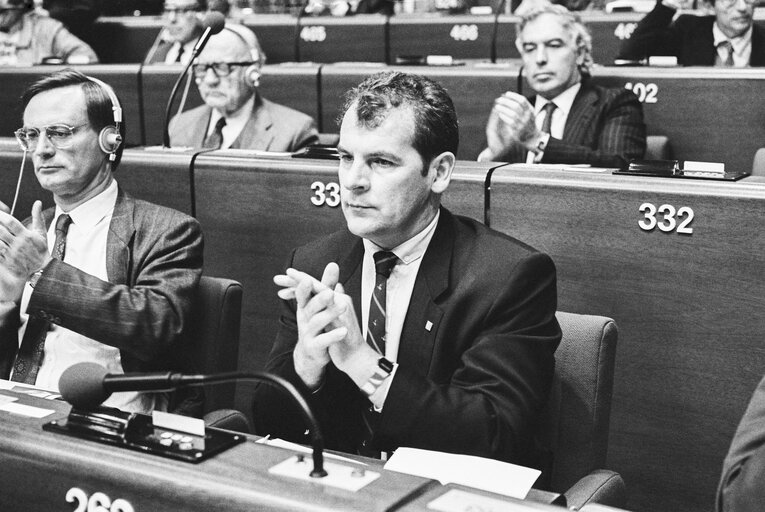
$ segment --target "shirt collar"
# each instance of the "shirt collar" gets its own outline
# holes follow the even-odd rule
[[[254,108],[255,94],[253,94],[245,103],[245,104],[232,114],[226,116],[226,124],[224,128],[225,131],[238,134],[248,121]],[[207,134],[212,133],[217,122],[224,115],[218,110],[213,108],[211,113],[210,122],[208,126]]]
[[[567,117],[571,110],[575,98],[581,87],[581,81],[567,89],[551,100],[548,100],[539,95],[536,96],[535,103],[535,114],[539,114],[544,106],[548,103],[551,102],[555,103],[556,107],[562,111],[565,115]]]
[[[118,186],[116,180],[112,179],[111,184],[102,192],[68,212],[64,212],[59,206],[56,206],[55,215],[53,222],[53,226],[61,214],[68,213],[72,219],[72,222],[79,227],[84,229],[91,228],[112,212],[116,203],[118,192]]]
[[[410,264],[423,256],[434,234],[440,215],[440,209],[426,228],[406,241],[391,250],[404,264]],[[367,254],[373,254],[384,249],[367,239],[363,239],[365,250]]]
[[[726,41],[730,41],[735,53],[741,53],[744,47],[750,44],[752,36],[753,29],[751,26],[743,35],[733,38],[729,38],[726,36],[715,22],[713,26],[714,47],[717,48],[719,44]]]

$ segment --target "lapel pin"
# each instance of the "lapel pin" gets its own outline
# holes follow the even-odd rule
[[[431,321],[427,321],[425,327],[426,331],[431,331],[432,327],[433,327],[433,323]]]

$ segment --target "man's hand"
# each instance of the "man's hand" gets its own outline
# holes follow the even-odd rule
[[[486,133],[489,149],[495,158],[504,154],[515,145],[521,144],[528,150],[534,149],[542,135],[536,125],[536,115],[533,107],[524,96],[512,92],[507,92],[495,100],[486,129]]]
[[[339,273],[337,264],[329,263],[326,268],[320,281],[305,273],[289,268],[285,274],[274,276],[274,282],[283,288],[277,292],[282,299],[295,299],[297,304],[296,318],[298,329],[298,340],[293,353],[293,358],[296,372],[308,387],[314,389],[320,385],[326,365],[330,362],[329,346],[337,342],[347,334],[344,328],[336,328],[333,323],[343,311],[344,305],[336,304],[334,288],[337,284]]]
[[[42,212],[42,206],[40,201],[35,201],[32,210],[32,226],[29,230],[20,222],[5,211],[0,211],[0,301],[18,301],[22,293],[24,284],[33,273],[47,265],[51,258],[48,252],[46,232]]]

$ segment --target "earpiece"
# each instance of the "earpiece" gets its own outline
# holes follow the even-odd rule
[[[112,88],[107,84],[99,79],[88,76],[88,79],[100,86],[103,91],[109,96],[112,106],[114,125],[110,125],[103,128],[99,135],[99,143],[101,150],[105,153],[109,154],[109,160],[113,162],[116,158],[116,153],[123,141],[120,131],[120,127],[122,120],[122,109],[118,99]]]

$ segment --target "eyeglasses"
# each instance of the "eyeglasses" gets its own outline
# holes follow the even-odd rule
[[[255,64],[257,63],[252,61],[248,61],[246,62],[222,62],[202,64],[196,63],[192,65],[194,76],[198,79],[203,79],[206,75],[208,69],[212,69],[213,73],[217,78],[229,76],[233,70],[233,67],[238,66],[247,66]]]
[[[64,124],[45,125],[42,129],[50,142],[57,149],[65,149],[71,147],[73,143],[73,134],[79,129],[88,125],[84,124],[74,127]],[[23,150],[32,151],[36,149],[40,136],[41,130],[37,128],[19,128],[14,133]]]

